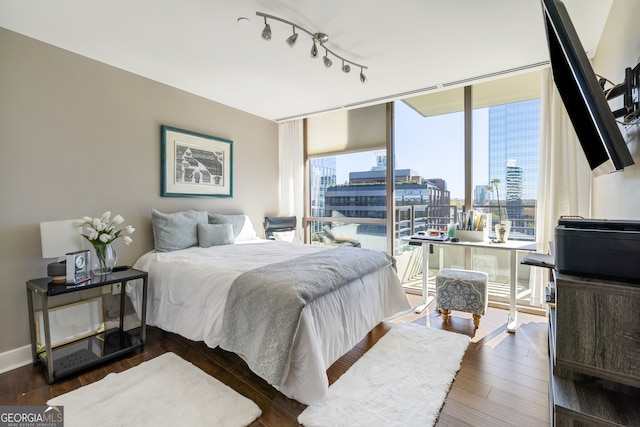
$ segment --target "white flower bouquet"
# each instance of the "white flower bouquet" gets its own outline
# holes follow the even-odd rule
[[[117,215],[111,218],[111,211],[106,211],[100,218],[93,218],[86,216],[76,222],[77,227],[82,227],[84,231],[81,235],[90,242],[93,246],[99,265],[96,266],[96,271],[103,274],[110,273],[116,258],[115,254],[111,246],[111,243],[122,236],[124,243],[129,246],[132,242],[132,238],[127,235],[121,236],[123,232],[131,235],[136,229],[130,225],[118,228],[124,221],[124,217]]]

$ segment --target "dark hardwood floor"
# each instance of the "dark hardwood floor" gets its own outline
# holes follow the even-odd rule
[[[455,312],[451,320],[445,325],[438,313],[410,314],[392,322],[411,321],[424,324],[428,321],[432,328],[444,329],[469,335],[472,340],[437,422],[436,426],[549,426],[547,355],[547,318],[519,312],[517,333],[513,334],[506,333],[507,311],[492,307],[482,319],[479,329],[474,330],[472,316]],[[28,365],[0,375],[0,405],[41,405],[53,397],[101,379],[111,372],[120,372],[166,352],[173,352],[194,364],[255,402],[262,410],[262,416],[251,426],[297,426],[297,416],[306,406],[284,396],[251,372],[237,356],[219,349],[211,349],[201,342],[193,342],[176,335],[149,327],[145,349],[48,386],[39,366]],[[331,366],[327,371],[330,383],[334,382],[366,351],[390,329],[392,323],[380,323],[357,346]],[[409,295],[412,305],[419,305],[419,297]]]

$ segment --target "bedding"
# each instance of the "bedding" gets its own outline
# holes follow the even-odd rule
[[[150,251],[135,263],[134,268],[149,272],[147,323],[196,341],[203,341],[212,348],[220,345],[224,334],[225,308],[231,286],[241,274],[255,269],[338,248],[259,239],[251,239],[229,244],[203,248],[195,246],[169,252]],[[381,320],[410,309],[408,302],[392,265],[386,262],[383,267],[365,274],[303,305],[283,380],[270,382],[274,387],[290,398],[309,404],[321,398],[328,391],[327,367],[353,347]],[[128,286],[127,291],[137,312],[141,313],[141,286]],[[264,300],[260,297],[251,296],[248,306],[261,307]],[[257,315],[257,309],[240,316],[249,317]],[[255,371],[255,367],[248,363],[250,368]]]
[[[242,355],[255,372],[271,384],[281,385],[287,370],[292,347],[299,323],[301,311],[307,304],[336,289],[375,270],[392,264],[390,257],[385,253],[369,250],[343,247],[305,255],[275,264],[271,264],[247,271],[236,278],[229,290],[225,306],[222,340],[220,345],[223,349]],[[262,304],[256,305],[254,299],[260,298]]]

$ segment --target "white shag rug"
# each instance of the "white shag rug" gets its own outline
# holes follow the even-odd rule
[[[261,410],[254,402],[246,398],[208,374],[173,353],[166,353],[120,373],[111,373],[101,380],[51,399],[46,403],[51,406],[64,406],[64,427],[83,426],[215,426],[236,427],[249,425],[261,415]]]
[[[389,427],[431,426],[435,423],[450,387],[460,366],[462,358],[470,341],[468,336],[409,323],[398,323],[332,385],[323,399],[307,407],[298,417],[298,421],[306,427],[373,426]]]

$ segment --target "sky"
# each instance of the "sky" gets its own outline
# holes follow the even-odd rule
[[[412,169],[425,178],[441,178],[445,179],[452,198],[464,199],[464,116],[462,112],[424,118],[402,102],[395,102],[395,135],[396,169]],[[488,108],[474,110],[472,139],[473,147],[473,185],[486,185],[488,181]],[[338,185],[349,181],[348,172],[371,170],[376,164],[375,153],[367,152],[338,156],[336,163]]]

